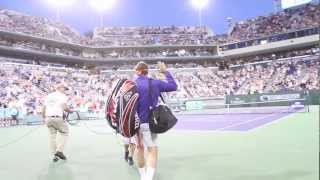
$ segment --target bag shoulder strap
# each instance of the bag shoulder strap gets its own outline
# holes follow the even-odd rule
[[[150,102],[151,105],[149,106],[152,106],[152,94],[151,96],[152,88],[152,80],[150,77],[148,80],[148,95],[150,100],[151,98],[151,104]],[[160,97],[164,104],[166,104],[166,103],[160,91]]]
[[[151,96],[152,88],[152,81],[149,77],[148,82],[148,94],[149,98],[151,101],[150,105],[149,103],[149,108],[152,107],[152,94]]]
[[[164,104],[166,104],[166,103],[160,91],[160,97]]]

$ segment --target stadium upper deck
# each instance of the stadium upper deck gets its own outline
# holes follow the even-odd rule
[[[201,60],[208,61],[225,59],[243,56],[251,56],[254,54],[260,54],[299,49],[308,47],[312,48],[316,45],[318,40],[317,35],[319,31],[320,5],[308,4],[301,7],[281,12],[267,16],[261,16],[234,24],[229,34],[221,35],[214,35],[212,31],[207,27],[180,27],[174,26],[164,27],[112,27],[96,28],[90,37],[83,36],[73,29],[63,24],[54,22],[44,18],[36,17],[9,10],[0,10],[0,51],[2,56],[31,59],[52,62],[88,64],[105,64],[123,61],[137,61],[144,60],[154,62],[161,60],[168,61],[175,63],[180,61],[189,62]],[[259,49],[252,48],[244,52],[234,52],[231,50],[271,43],[272,42],[282,42],[282,48],[270,46],[262,47]],[[301,42],[295,42],[294,47],[284,40],[298,39],[302,37],[312,37]],[[269,48],[270,52],[266,52]]]
[[[318,20],[320,17],[320,5],[310,4],[298,8],[290,9],[267,16],[261,16],[243,21],[238,22],[234,24],[227,35],[219,36],[214,35],[212,30],[207,27],[181,27],[177,26],[141,27],[111,27],[95,28],[92,37],[81,36],[77,31],[61,23],[57,23],[44,18],[31,16],[13,11],[4,9],[0,10],[0,29],[4,31],[16,32],[59,41],[84,45],[99,46],[127,46],[160,45],[192,45],[220,43],[228,43],[260,38],[272,35],[295,31],[310,28],[319,27],[320,23]]]

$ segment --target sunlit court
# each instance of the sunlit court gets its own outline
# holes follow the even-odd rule
[[[0,180],[223,180],[319,180],[320,74],[320,0],[273,0],[263,1],[241,0],[87,0],[0,0]]]
[[[318,175],[319,143],[318,120],[320,107],[312,106],[310,112],[282,113],[251,115],[215,115],[203,113],[199,115],[179,115],[179,122],[176,128],[165,134],[160,136],[159,169],[154,179],[170,179],[174,180],[191,179],[219,179],[223,180],[234,179],[301,179],[305,180],[316,179]],[[71,155],[67,162],[52,163],[48,157],[48,149],[43,147],[47,144],[48,134],[44,126],[23,126],[1,129],[1,135],[2,143],[7,143],[24,135],[29,134],[18,142],[7,147],[1,146],[1,158],[5,163],[0,164],[1,176],[7,179],[59,179],[63,180],[76,179],[139,179],[138,173],[135,167],[128,166],[123,159],[121,141],[113,132],[104,120],[93,120],[89,121],[81,121],[76,125],[71,127],[72,134],[70,138],[66,153]],[[248,122],[243,123],[243,119]],[[193,122],[193,127],[189,125]],[[248,129],[244,130],[245,125]]]

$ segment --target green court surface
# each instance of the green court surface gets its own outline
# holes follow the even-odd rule
[[[274,122],[246,132],[224,131],[196,131],[174,130],[159,136],[159,160],[155,180],[319,180],[319,107],[313,106],[310,113],[295,113]],[[0,148],[0,180],[139,180],[138,172],[135,167],[130,167],[123,161],[123,149],[115,135],[109,133],[98,135],[88,130],[82,123],[77,126],[72,126],[69,141],[65,152],[68,157],[67,162],[52,163],[48,146],[48,133],[45,126],[39,126],[4,128],[0,128],[0,146],[12,141],[35,128],[30,134],[16,143]]]

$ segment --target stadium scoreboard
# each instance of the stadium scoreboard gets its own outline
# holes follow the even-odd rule
[[[313,0],[281,0],[281,5],[282,9],[285,9],[297,6],[308,3],[315,1]]]

